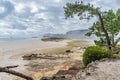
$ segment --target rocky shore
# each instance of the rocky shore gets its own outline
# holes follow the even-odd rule
[[[82,55],[84,51],[84,49],[77,49],[79,50],[72,51],[68,53],[67,51],[67,53],[65,52],[67,54],[56,54],[58,55],[54,54],[48,55],[36,54],[24,55],[23,58],[24,60],[28,60],[30,61],[29,63],[25,65],[29,71],[33,71],[30,75],[36,80],[40,80],[38,79],[45,80],[71,80],[72,77],[76,75],[78,71],[82,68]]]
[[[120,78],[119,74],[120,76],[120,68],[119,70],[120,66],[120,54],[117,54],[117,56],[116,54],[114,58],[107,59],[109,58],[101,59],[103,60],[93,62],[88,65],[87,68],[83,69],[80,70],[74,78],[71,79],[74,80],[119,80]]]

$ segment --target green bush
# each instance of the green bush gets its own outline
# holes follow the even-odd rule
[[[85,67],[90,63],[93,61],[102,59],[103,58],[109,58],[113,56],[114,52],[110,50],[108,50],[104,48],[97,46],[90,46],[92,47],[88,47],[85,51],[83,55],[83,63]]]

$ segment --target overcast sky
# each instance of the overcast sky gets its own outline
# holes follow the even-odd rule
[[[93,19],[90,21],[89,22],[84,20],[80,21],[77,17],[73,19],[65,19],[63,5],[64,7],[67,2],[81,1],[79,0],[0,0],[0,38],[13,36],[14,37],[26,37],[38,36],[42,35],[46,33],[64,33],[71,30],[82,29],[87,29],[92,23],[94,19]],[[89,2],[93,4],[102,8],[103,10],[114,9],[115,12],[120,6],[120,0],[83,0],[85,3]]]

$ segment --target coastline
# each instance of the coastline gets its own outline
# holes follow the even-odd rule
[[[61,50],[66,50],[66,49],[70,49],[65,47],[65,46],[69,47],[69,45],[67,46],[68,43],[72,45],[75,45],[68,42],[71,42],[74,43],[74,42],[77,42],[78,43],[79,41],[76,40],[76,41],[73,40],[61,40],[61,41],[57,41],[57,42],[56,41],[47,41],[47,42],[44,42],[40,40],[26,40],[27,41],[3,42],[2,43],[0,42],[1,47],[0,47],[0,51],[1,53],[0,53],[0,65],[1,67],[4,67],[4,66],[13,66],[13,65],[19,65],[19,67],[14,69],[15,70],[19,72],[31,75],[31,74],[28,73],[31,73],[31,71],[26,70],[26,68],[28,68],[28,64],[30,64],[30,65],[33,64],[34,62],[38,62],[38,60],[23,60],[23,58],[22,57],[23,55],[26,55],[26,54],[33,54],[33,53],[38,54],[42,52],[44,55],[45,53],[49,53],[47,55],[50,54],[51,55],[52,52],[54,56],[54,53],[59,52],[58,54],[61,53]],[[1,76],[2,80],[8,80],[9,79],[9,80],[14,80],[14,78],[17,78],[14,76],[13,75],[5,74],[4,73],[0,73],[0,76]],[[80,53],[80,55],[76,54],[76,56],[74,56],[75,60],[77,60],[78,58],[81,55],[81,53],[84,53],[80,51],[80,52],[78,52],[78,53]],[[62,66],[62,65],[60,65],[60,64],[63,64],[65,61],[68,61],[65,59],[65,60],[58,60],[60,66]],[[34,77],[33,75],[36,75],[36,73],[35,72],[32,72],[32,75]],[[84,43],[85,44],[86,42],[83,41],[82,40],[80,42],[82,42],[79,44]],[[58,64],[56,66],[58,66],[57,68],[59,72],[59,69],[61,69],[61,67],[59,68]],[[70,55],[70,56],[73,56],[73,54]],[[44,63],[44,60],[43,60],[43,63]],[[33,62],[33,63],[30,63],[30,62]],[[61,56],[60,54],[59,56]],[[50,60],[48,60],[49,62]],[[72,63],[70,65],[74,63]],[[25,65],[27,65],[26,67]],[[57,60],[54,60],[57,61]],[[57,70],[54,70],[57,71]],[[63,56],[63,54],[62,55]],[[76,57],[77,56],[77,58]],[[59,52],[60,51],[60,52]],[[77,52],[76,52],[77,53]],[[41,60],[42,61],[42,60]],[[47,60],[46,60],[47,61]],[[69,63],[69,62],[68,62]],[[63,66],[64,67],[64,66]],[[55,67],[56,68],[56,67]],[[43,71],[44,72],[44,71]],[[52,72],[52,71],[51,71]],[[40,74],[41,74],[41,73]],[[43,74],[42,74],[43,75]],[[45,75],[45,74],[44,74]],[[3,79],[4,78],[4,79]]]
[[[30,61],[23,61],[21,57],[21,56],[25,54],[25,52],[29,52],[43,49],[47,48],[58,47],[66,45],[66,42],[68,41],[56,42],[44,42],[40,40],[25,40],[21,41],[7,42],[0,42],[0,65],[2,67],[16,65],[20,65],[19,68],[14,69],[17,71],[23,72],[25,69],[26,68],[22,66]],[[11,76],[14,77],[14,76],[8,74],[2,73],[0,73],[1,79],[3,80],[4,77],[4,80],[10,79],[11,80],[12,80]],[[12,56],[17,56],[17,59],[13,59],[9,58]]]

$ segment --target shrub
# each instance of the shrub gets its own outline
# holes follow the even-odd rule
[[[110,50],[108,50],[104,48],[97,46],[90,46],[92,47],[88,47],[85,51],[83,55],[83,63],[85,67],[90,63],[93,61],[102,59],[103,58],[109,58],[113,56],[114,52]]]

